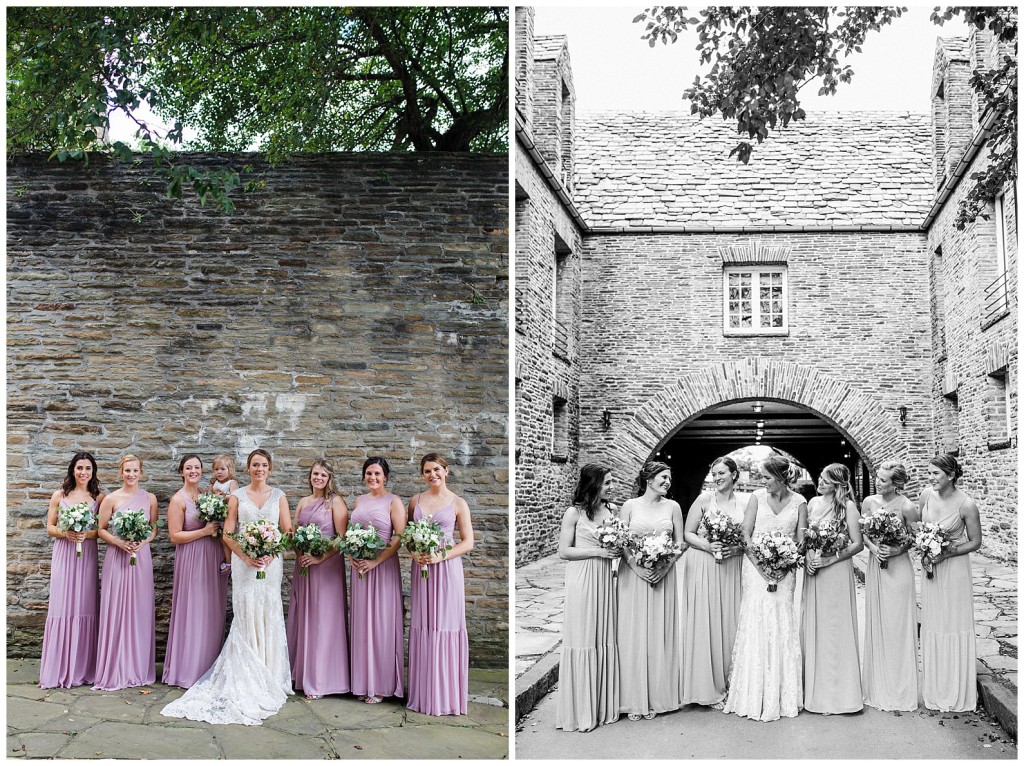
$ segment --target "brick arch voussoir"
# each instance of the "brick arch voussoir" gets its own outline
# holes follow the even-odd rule
[[[894,415],[881,408],[870,393],[855,389],[847,383],[810,366],[758,357],[747,357],[708,365],[688,373],[655,392],[639,407],[626,425],[613,462],[618,470],[634,475],[651,453],[687,422],[709,408],[738,399],[775,399],[805,407],[832,424],[860,448],[870,471],[886,459],[909,461],[910,453],[897,427]]]

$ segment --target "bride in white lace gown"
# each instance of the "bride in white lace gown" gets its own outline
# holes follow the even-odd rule
[[[228,637],[214,665],[181,697],[163,708],[162,715],[220,724],[260,725],[264,719],[276,713],[293,692],[281,592],[283,568],[281,555],[254,560],[242,554],[237,542],[227,539],[233,552],[231,569],[233,619]],[[271,468],[270,454],[256,449],[246,460],[252,484],[235,491],[228,499],[229,511],[224,526],[225,532],[234,532],[240,524],[263,519],[276,521],[282,532],[292,532],[288,503],[282,491],[266,484]],[[266,578],[259,581],[255,574],[260,567],[265,568]]]
[[[802,708],[803,700],[800,637],[796,605],[794,599],[796,579],[794,571],[785,576],[774,592],[768,592],[768,583],[749,557],[744,558],[742,576],[742,597],[725,710],[757,721],[770,721],[785,717],[795,717]],[[787,488],[790,465],[783,457],[771,456],[761,467],[766,487],[753,493],[745,512],[744,531],[748,541],[755,533],[780,531],[796,540],[798,529],[806,528],[806,503],[803,497]]]

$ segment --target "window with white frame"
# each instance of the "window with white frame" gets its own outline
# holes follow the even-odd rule
[[[732,266],[724,269],[724,331],[725,335],[772,334],[788,335],[788,307],[787,266]]]

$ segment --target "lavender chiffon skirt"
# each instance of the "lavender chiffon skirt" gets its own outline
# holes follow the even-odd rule
[[[469,656],[465,617],[465,600],[462,561],[459,557],[428,566],[429,580],[420,576],[420,565],[413,563],[411,582],[412,612],[409,645],[409,675],[407,705],[410,709],[429,715],[464,715],[468,709],[468,676]]]
[[[147,544],[138,549],[136,566],[129,566],[130,555],[114,545],[108,545],[103,566],[96,671],[93,689],[110,691],[155,683],[155,610],[151,546]]]
[[[68,687],[94,683],[99,612],[99,602],[97,544],[95,539],[85,540],[82,544],[83,554],[81,558],[76,557],[76,543],[66,539],[55,539],[52,554],[48,612],[45,625],[40,666],[40,688]]]
[[[355,571],[350,573],[351,665],[351,691],[357,695],[386,697],[390,696],[401,697],[404,692],[403,680],[404,670],[404,619],[401,574],[398,556],[393,556],[369,572],[361,580]]]
[[[308,568],[308,575],[301,575],[297,560],[292,580],[292,590],[286,625],[288,650],[294,687],[313,697],[350,692],[349,661],[346,614],[345,576],[343,559],[340,555]]]

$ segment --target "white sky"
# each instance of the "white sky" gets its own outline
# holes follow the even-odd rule
[[[697,37],[691,29],[674,44],[651,47],[641,37],[645,24],[632,24],[632,19],[644,8],[598,7],[548,7],[537,5],[535,16],[535,33],[539,35],[567,34],[578,111],[628,110],[662,111],[680,109],[689,114],[689,102],[683,101],[681,93],[692,84],[698,71]],[[860,53],[848,59],[856,74],[850,84],[841,84],[835,97],[818,97],[814,82],[801,91],[803,108],[808,111],[906,111],[924,113],[930,112],[930,85],[936,38],[967,35],[967,27],[958,17],[940,27],[928,20],[933,6],[916,6],[879,32],[870,34]],[[689,8],[695,17],[698,5]]]

